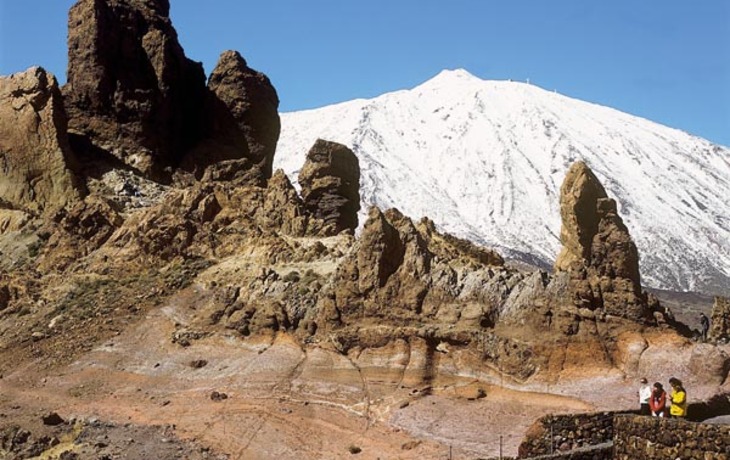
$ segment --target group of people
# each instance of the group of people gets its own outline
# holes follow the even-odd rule
[[[656,382],[650,387],[646,378],[641,378],[641,386],[639,390],[640,410],[640,415],[650,415],[660,417],[685,418],[687,413],[687,394],[682,383],[679,379],[673,377],[668,380],[671,387],[669,396],[660,382]],[[669,407],[666,406],[669,402]]]

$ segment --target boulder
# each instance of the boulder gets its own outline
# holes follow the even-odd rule
[[[333,235],[345,230],[354,231],[358,225],[357,213],[360,208],[359,184],[360,172],[358,159],[352,151],[343,145],[318,139],[308,153],[305,163],[300,172],[298,179],[301,186],[301,193],[305,208],[315,217],[324,221],[326,229],[325,233]]]
[[[59,88],[55,77],[40,67],[33,67],[24,72],[0,78],[0,207],[35,213],[60,208],[78,201],[84,190],[75,173],[77,162],[70,148],[66,132],[66,117]]]
[[[186,58],[170,20],[168,0],[79,0],[69,11],[67,84],[63,88],[66,109],[69,116],[69,130],[96,148],[110,153],[149,177],[163,179],[169,176],[168,168],[176,165],[186,150],[200,139],[202,109],[205,96],[205,76],[201,65]]]
[[[602,185],[587,165],[582,162],[576,162],[570,168],[561,188],[561,240],[563,247],[555,263],[555,271],[570,273],[573,302],[577,308],[600,309],[607,314],[635,320],[645,320],[650,313],[646,297],[641,291],[638,250],[617,211],[616,202],[608,197]]]

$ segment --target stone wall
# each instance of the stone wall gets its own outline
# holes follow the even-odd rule
[[[601,413],[556,415],[550,415],[540,418],[531,428],[518,449],[518,458],[527,458],[563,452],[567,455],[568,451],[584,447],[609,443],[613,438],[613,417],[618,414],[626,414],[626,412],[599,412]],[[579,458],[577,457],[558,457],[562,458]]]
[[[614,429],[615,433],[613,458],[617,460],[628,460],[643,459],[647,460],[676,459],[730,460],[730,425],[717,425],[697,423],[674,419],[663,419],[650,417],[628,416],[617,416],[614,421]]]

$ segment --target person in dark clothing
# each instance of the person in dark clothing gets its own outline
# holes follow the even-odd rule
[[[705,342],[707,341],[708,331],[709,331],[710,323],[708,318],[704,313],[700,313],[700,317],[701,333],[702,341]]]

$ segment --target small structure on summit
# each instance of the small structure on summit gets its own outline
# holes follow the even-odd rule
[[[333,142],[318,139],[308,153],[298,178],[302,188],[301,193],[305,208],[315,217],[325,222],[325,233],[334,235],[344,230],[354,231],[358,225],[358,219],[357,214],[360,208],[359,182],[360,178],[360,171],[358,159],[352,151],[344,145]]]
[[[592,310],[603,309],[605,313],[638,321],[646,319],[650,313],[646,297],[642,292],[640,279],[638,250],[617,211],[616,202],[609,197],[598,179],[585,163],[578,161],[570,167],[562,184],[560,201],[562,222],[561,237],[563,248],[555,263],[555,271],[568,272],[576,306]]]

